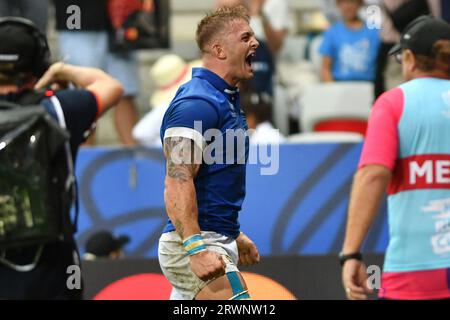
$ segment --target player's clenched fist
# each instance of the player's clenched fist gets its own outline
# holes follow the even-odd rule
[[[242,231],[236,240],[239,256],[239,265],[252,265],[260,262],[260,256],[257,248],[253,241],[247,236],[246,236]]]
[[[222,257],[218,253],[206,250],[190,256],[190,263],[192,271],[198,276],[201,280],[206,281],[219,277],[225,274],[225,269],[226,265]]]

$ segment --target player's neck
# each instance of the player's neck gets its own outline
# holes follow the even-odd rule
[[[203,67],[213,72],[223,79],[227,84],[233,87],[236,87],[239,81],[230,75],[229,70],[229,69],[218,63],[213,63],[215,62],[208,61],[208,59],[203,59]]]
[[[426,71],[416,70],[412,78],[414,79],[419,78],[436,78],[450,80],[450,75],[444,72],[439,70],[430,71]]]
[[[353,29],[360,29],[363,25],[363,21],[357,17],[353,19],[344,20],[344,23],[348,28]]]
[[[225,80],[225,82],[232,87],[237,87],[239,80],[231,76],[228,72],[224,72],[223,75],[219,75]]]

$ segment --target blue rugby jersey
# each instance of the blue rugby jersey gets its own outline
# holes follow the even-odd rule
[[[196,191],[198,210],[198,220],[201,231],[212,231],[235,238],[239,235],[239,229],[238,214],[241,209],[245,194],[245,186],[246,166],[249,144],[246,132],[248,128],[244,114],[241,110],[238,89],[227,84],[221,77],[204,68],[194,68],[191,81],[181,86],[165,114],[163,119],[160,133],[162,144],[165,138],[172,137],[183,137],[191,139],[203,150],[204,160],[194,181]],[[169,219],[163,232],[175,231],[174,227]]]

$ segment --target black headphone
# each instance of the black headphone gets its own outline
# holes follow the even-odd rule
[[[0,26],[5,25],[17,25],[27,29],[36,41],[37,45],[37,52],[31,67],[31,71],[36,77],[40,78],[45,72],[49,67],[51,63],[50,58],[51,55],[49,47],[46,36],[37,28],[33,22],[27,19],[19,17],[2,17],[0,20]]]

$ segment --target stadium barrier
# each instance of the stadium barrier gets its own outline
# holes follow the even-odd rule
[[[250,267],[241,268],[253,300],[289,300],[293,299],[306,300],[336,300],[345,299],[345,294],[341,282],[341,269],[336,255],[314,256],[307,256],[290,255],[286,256],[273,256],[263,257],[260,264]],[[121,260],[109,260],[87,261],[83,262],[84,291],[85,299],[108,300],[166,300],[170,297],[171,286],[162,274],[157,259],[134,259],[128,258]],[[370,254],[365,257],[366,264],[370,265],[381,266],[383,255]],[[369,297],[376,300],[376,293]]]
[[[257,164],[249,164],[247,173],[247,194],[240,217],[241,229],[253,239],[263,256],[284,255],[322,255],[338,253],[342,245],[345,229],[346,215],[352,179],[361,150],[361,144],[347,143],[343,144],[291,144],[281,145],[271,161],[277,161],[278,171],[272,175],[261,175],[261,167],[267,167],[268,161]],[[163,199],[165,164],[162,150],[157,148],[110,148],[101,147],[82,149],[77,160],[77,171],[80,199],[80,212],[77,238],[82,252],[85,242],[89,235],[98,230],[104,229],[113,231],[117,234],[126,234],[132,238],[126,249],[127,256],[157,258],[157,242],[167,219]],[[380,209],[380,213],[364,245],[364,252],[380,253],[385,250],[388,238],[385,201]]]

